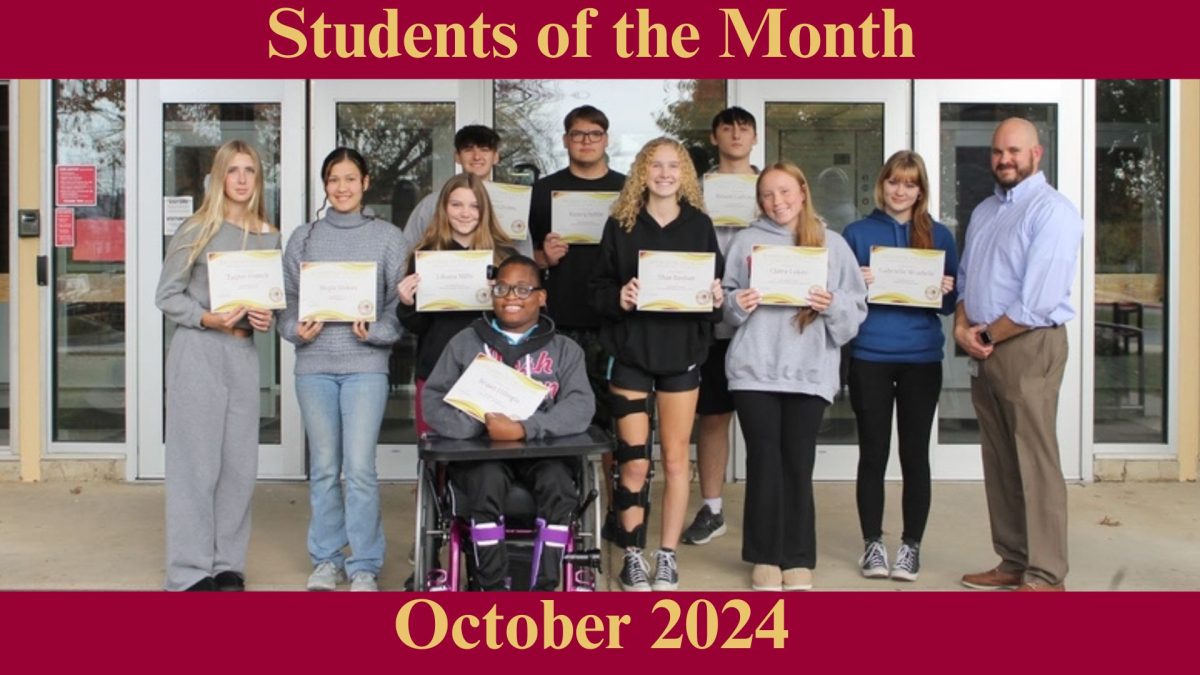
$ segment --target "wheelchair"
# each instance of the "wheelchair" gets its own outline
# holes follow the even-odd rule
[[[562,557],[561,588],[567,591],[594,591],[601,578],[600,530],[601,526],[599,457],[612,450],[613,442],[605,431],[593,426],[581,434],[528,441],[494,442],[484,438],[462,440],[432,437],[421,440],[418,445],[418,488],[413,582],[415,591],[456,591],[474,589],[471,576],[474,560],[471,550],[471,523],[453,513],[453,490],[444,467],[454,462],[506,459],[577,458],[575,481],[579,501],[561,543],[564,549]],[[533,586],[540,557],[539,533],[534,496],[517,480],[509,491],[504,507],[504,545],[508,547],[512,590],[527,590]],[[440,553],[446,554],[445,565],[439,563]]]

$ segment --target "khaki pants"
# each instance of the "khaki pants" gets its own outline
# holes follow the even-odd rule
[[[978,376],[972,378],[972,398],[980,425],[985,484],[994,549],[1001,558],[1001,570],[1024,575],[1024,582],[1061,584],[1067,573],[1067,503],[1056,432],[1058,400],[1068,352],[1066,329],[1061,327],[1037,329],[1000,343],[987,360],[979,363]]]

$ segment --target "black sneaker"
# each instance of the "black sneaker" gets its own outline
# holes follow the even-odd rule
[[[655,553],[656,561],[656,571],[652,587],[653,591],[677,591],[679,579],[675,551],[660,550]]]
[[[682,535],[682,541],[687,544],[700,545],[706,544],[716,537],[724,535],[727,530],[723,514],[714,514],[706,503],[698,512],[693,522]]]
[[[183,590],[190,592],[203,592],[216,591],[217,587],[216,583],[212,577],[205,577]]]
[[[214,578],[215,585],[217,591],[230,592],[240,592],[245,591],[245,584],[244,577],[240,574],[236,572],[227,570],[219,573]]]
[[[888,562],[886,548],[880,538],[865,540],[864,552],[857,561],[863,578],[888,578]]]
[[[619,581],[623,590],[637,592],[649,592],[651,588],[649,580],[646,561],[643,557],[640,549],[632,548],[626,548],[624,555],[624,565],[619,576]]]
[[[891,578],[906,581],[917,581],[920,567],[919,556],[919,544],[902,543],[897,552],[896,560],[891,571]]]

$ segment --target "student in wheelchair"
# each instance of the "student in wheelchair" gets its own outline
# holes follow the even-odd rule
[[[486,436],[495,441],[519,441],[583,433],[589,426],[596,403],[586,374],[583,351],[573,340],[556,334],[553,321],[540,313],[546,302],[546,291],[540,285],[540,272],[534,260],[517,254],[499,265],[492,291],[493,313],[483,316],[452,338],[426,381],[422,397],[426,421],[437,435],[458,439]],[[474,551],[476,584],[483,590],[507,590],[509,574],[503,515],[504,503],[513,483],[519,481],[529,488],[536,502],[537,523],[534,556],[536,579],[533,590],[554,590],[558,585],[563,551],[570,537],[569,523],[580,502],[574,478],[577,459],[539,458],[494,461],[453,462],[448,469],[454,489],[454,513],[469,522]],[[443,401],[446,394],[479,353],[485,353],[545,384],[551,390],[537,411],[529,418],[518,422],[500,414],[488,413],[485,424]]]

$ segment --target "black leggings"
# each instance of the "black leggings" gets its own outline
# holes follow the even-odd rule
[[[860,453],[857,473],[856,496],[861,529],[864,539],[881,537],[884,506],[884,480],[890,450],[893,404],[896,408],[900,459],[903,478],[903,540],[920,543],[927,523],[931,498],[929,447],[931,427],[942,384],[942,363],[886,363],[851,359],[849,371],[850,399],[856,416]]]
[[[817,435],[827,403],[823,398],[811,395],[754,391],[733,391],[734,401],[746,442],[746,492],[744,513],[742,559],[750,563],[776,565],[784,569],[800,567],[812,569],[816,563],[815,511],[812,486],[812,479]]]

